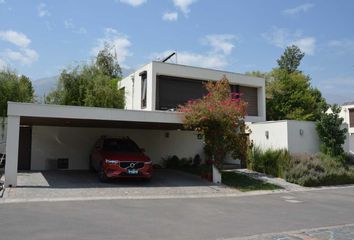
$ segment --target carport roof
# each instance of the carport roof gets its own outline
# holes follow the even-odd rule
[[[20,103],[8,102],[8,116],[19,116],[21,125],[59,126],[78,127],[97,127],[120,128],[131,128],[154,129],[181,129],[182,127],[183,114],[177,112],[155,111],[128,110],[105,108],[55,105],[45,104]]]

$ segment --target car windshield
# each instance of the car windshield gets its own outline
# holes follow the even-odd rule
[[[136,144],[132,141],[131,140],[119,139],[105,139],[103,146],[103,150],[111,152],[119,152],[136,153],[140,152],[140,150]]]

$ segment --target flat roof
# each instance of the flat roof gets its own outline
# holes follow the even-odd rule
[[[56,126],[81,127],[96,127],[119,128],[131,128],[154,129],[179,129],[183,128],[183,113],[176,112],[156,111],[129,110],[108,108],[90,107],[43,104],[24,103],[8,102],[8,116],[20,116],[20,124],[25,125]]]

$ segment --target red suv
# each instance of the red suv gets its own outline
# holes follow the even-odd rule
[[[96,143],[90,157],[90,169],[98,172],[99,179],[103,182],[105,182],[112,178],[140,178],[148,180],[151,179],[152,173],[152,163],[149,157],[144,154],[144,150],[138,147],[138,146],[134,141],[129,138],[111,138],[101,137]]]

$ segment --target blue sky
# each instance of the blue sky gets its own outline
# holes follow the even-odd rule
[[[167,0],[115,0],[95,1],[91,0],[30,1],[0,0],[0,68],[8,67],[16,69],[18,73],[27,75],[34,80],[41,78],[59,75],[61,69],[90,60],[101,47],[105,41],[114,44],[120,64],[125,68],[133,69],[154,59],[165,56],[175,49],[178,53],[177,63],[234,71],[242,73],[253,70],[269,71],[276,66],[276,61],[287,45],[296,44],[307,54],[299,68],[312,77],[312,84],[320,89],[329,102],[341,103],[354,100],[354,33],[352,29],[354,21],[354,1],[350,0],[302,1],[286,0]]]

